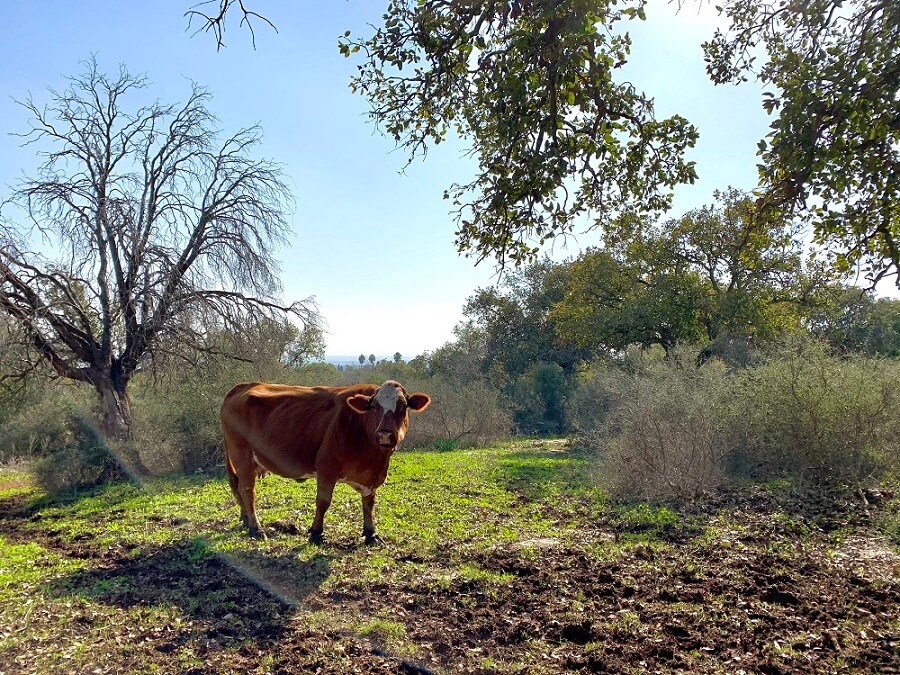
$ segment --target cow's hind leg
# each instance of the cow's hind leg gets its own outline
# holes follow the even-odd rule
[[[363,517],[363,534],[366,545],[371,545],[384,543],[376,533],[373,516],[375,500],[375,492],[373,491],[368,494],[361,494]]]
[[[324,526],[324,517],[326,512],[330,505],[335,485],[335,481],[321,478],[321,476],[317,476],[316,510],[313,522],[309,532],[309,541],[314,544],[322,544],[326,541],[323,534]]]
[[[249,535],[253,538],[266,538],[256,515],[256,503],[255,486],[258,473],[258,469],[251,449],[238,447],[235,443],[228,443],[229,481],[241,508],[241,521],[248,529]]]
[[[244,527],[248,527],[249,522],[239,487],[240,483],[239,478],[234,468],[231,463],[230,459],[226,454],[226,466],[228,473],[230,487],[238,505],[240,510],[240,516],[241,522]]]

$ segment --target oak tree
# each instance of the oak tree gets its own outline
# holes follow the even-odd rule
[[[410,161],[454,133],[467,142],[479,166],[472,181],[451,186],[444,195],[456,206],[458,250],[482,259],[489,256],[517,263],[533,259],[542,243],[588,222],[598,224],[622,208],[656,213],[669,207],[672,187],[696,179],[694,164],[685,160],[683,152],[697,141],[697,131],[680,115],[656,119],[652,98],[639,91],[619,73],[629,57],[631,42],[624,23],[644,15],[642,0],[620,3],[610,0],[517,0],[484,2],[480,0],[391,0],[381,24],[370,37],[358,39],[347,33],[340,43],[342,53],[363,58],[350,87],[369,99],[371,119],[409,153]]]

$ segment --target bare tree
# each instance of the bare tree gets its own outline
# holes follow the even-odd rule
[[[22,104],[32,117],[30,130],[21,136],[45,159],[34,177],[25,179],[6,208],[18,214],[15,225],[4,219],[6,239],[0,245],[0,308],[20,324],[31,354],[19,375],[48,362],[56,375],[92,385],[102,401],[103,429],[109,438],[126,438],[132,428],[127,386],[135,373],[163,356],[179,357],[218,350],[209,330],[235,330],[258,321],[293,315],[306,325],[316,325],[317,317],[311,298],[283,305],[276,299],[281,290],[272,251],[287,232],[286,212],[291,199],[278,164],[250,157],[261,136],[259,127],[245,128],[221,142],[214,117],[206,107],[210,94],[195,85],[185,105],[148,104],[129,112],[124,101],[147,87],[146,78],[131,76],[123,66],[114,78],[99,72],[95,60],[89,60],[84,74],[71,78],[65,92],[50,91],[50,103],[40,107],[30,96]],[[40,233],[40,252],[27,250],[28,233]]]

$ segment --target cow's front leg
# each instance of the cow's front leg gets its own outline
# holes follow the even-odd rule
[[[375,491],[372,491],[367,494],[361,494],[363,517],[363,534],[366,545],[383,544],[382,539],[376,534],[373,515],[375,500]]]
[[[323,534],[325,514],[330,505],[336,481],[324,479],[319,476],[317,479],[316,512],[312,525],[309,532],[309,542],[319,545],[324,543],[325,539]]]

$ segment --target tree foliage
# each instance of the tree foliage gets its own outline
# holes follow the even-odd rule
[[[790,223],[762,215],[748,196],[734,189],[716,193],[717,203],[690,211],[680,218],[653,223],[630,213],[615,219],[604,236],[604,248],[585,251],[572,265],[572,281],[563,301],[553,310],[563,336],[599,350],[621,350],[630,344],[662,346],[668,354],[676,344],[736,339],[769,340],[781,332],[798,328],[802,311],[824,280],[822,271],[805,265],[795,227]]]
[[[652,100],[617,75],[629,56],[631,43],[623,22],[644,16],[643,0],[619,4],[611,0],[515,0],[500,2],[433,0],[391,0],[382,24],[369,39],[354,39],[347,34],[339,46],[345,55],[362,53],[362,62],[350,87],[369,99],[372,119],[414,158],[453,132],[469,142],[479,165],[473,181],[452,186],[445,194],[457,207],[457,248],[481,259],[490,256],[519,263],[535,257],[539,243],[570,231],[587,217],[602,220],[620,208],[653,212],[669,207],[671,187],[695,180],[694,166],[682,156],[697,140],[696,130],[681,116],[656,120]]]
[[[542,260],[506,274],[501,286],[477,289],[464,306],[464,316],[485,333],[483,370],[491,375],[498,385],[527,374],[538,361],[556,364],[568,375],[572,375],[577,364],[585,355],[572,341],[563,339],[558,332],[551,310],[564,296],[569,283],[569,264]]]
[[[811,313],[808,322],[809,332],[828,341],[830,345],[841,353],[859,353],[892,357],[900,357],[900,299],[876,298],[870,293],[856,288],[842,287],[818,304]]]
[[[478,289],[469,299],[464,309],[467,321],[456,328],[457,341],[435,351],[430,360],[432,371],[451,374],[463,382],[483,378],[500,390],[511,409],[519,431],[523,433],[563,433],[566,429],[566,401],[574,385],[578,367],[591,353],[562,336],[551,311],[563,297],[569,284],[570,264],[542,260],[504,274],[503,282],[494,287]]]
[[[900,264],[900,76],[900,5],[894,0],[824,0],[792,1],[728,0],[721,7],[731,23],[730,29],[718,32],[704,47],[709,75],[715,83],[739,82],[753,75],[767,88],[762,105],[774,117],[767,139],[759,142],[759,174],[766,205],[773,210],[801,214],[813,222],[818,240],[834,249],[839,267],[863,266],[872,282],[898,271]],[[758,58],[762,47],[766,58]]]
[[[668,353],[678,344],[698,340],[702,333],[698,312],[702,292],[700,279],[673,258],[662,260],[638,258],[634,249],[624,256],[602,249],[588,249],[572,263],[571,282],[565,296],[552,310],[562,336],[595,353],[623,350],[630,345],[650,346],[659,345]]]
[[[585,216],[604,226],[616,212],[654,211],[669,205],[667,190],[695,178],[694,167],[682,155],[697,139],[697,131],[680,116],[656,121],[651,98],[614,78],[631,53],[626,20],[644,18],[645,0],[495,0],[391,0],[382,23],[369,38],[344,37],[338,46],[347,57],[361,52],[363,61],[350,86],[369,98],[372,119],[414,158],[454,132],[469,142],[479,170],[471,182],[453,185],[445,194],[456,204],[458,250],[518,262],[533,259],[541,242],[568,232]],[[757,78],[766,88],[762,105],[774,118],[767,138],[759,141],[761,204],[785,218],[797,215],[813,223],[817,242],[830,248],[839,271],[860,267],[873,283],[900,270],[900,64],[900,10],[895,0],[724,0],[718,8],[730,24],[703,44],[709,76],[717,84]],[[256,16],[241,1],[220,0],[218,13],[200,15],[217,37],[230,7],[239,6],[245,23]]]
[[[32,117],[31,129],[22,136],[45,157],[35,177],[26,179],[15,193],[16,211],[44,238],[41,252],[28,251],[26,225],[6,221],[8,240],[0,251],[0,306],[19,326],[30,350],[23,373],[42,361],[50,364],[56,375],[91,384],[103,399],[105,430],[112,435],[128,435],[130,422],[127,388],[135,372],[162,356],[185,358],[198,353],[215,354],[222,345],[209,341],[211,327],[236,333],[261,320],[275,320],[291,314],[306,324],[316,323],[314,310],[309,300],[283,305],[276,298],[280,285],[272,251],[287,230],[286,209],[291,200],[277,164],[251,157],[261,135],[257,127],[245,129],[221,141],[207,103],[210,95],[196,86],[185,104],[128,106],[147,85],[144,78],[131,76],[123,66],[115,77],[104,75],[91,60],[82,75],[71,78],[66,91],[50,91],[50,103],[43,107],[29,98],[22,104]]]

